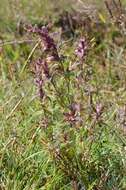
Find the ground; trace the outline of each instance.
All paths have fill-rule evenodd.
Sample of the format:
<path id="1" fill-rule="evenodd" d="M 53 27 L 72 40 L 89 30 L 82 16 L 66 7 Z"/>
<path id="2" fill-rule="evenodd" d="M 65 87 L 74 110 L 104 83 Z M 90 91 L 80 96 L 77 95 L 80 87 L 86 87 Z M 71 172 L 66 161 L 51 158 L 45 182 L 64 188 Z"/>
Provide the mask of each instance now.
<path id="1" fill-rule="evenodd" d="M 91 2 L 77 1 L 36 0 L 26 1 L 28 0 L 16 1 L 0 0 L 1 5 L 0 10 L 0 115 L 0 190 L 79 190 L 83 188 L 87 190 L 126 190 L 126 123 L 125 119 L 126 113 L 126 44 L 125 28 L 126 22 L 125 17 L 126 13 L 123 9 L 125 5 L 125 0 L 121 8 L 120 1 L 111 1 L 108 8 L 102 1 Z M 43 33 L 41 26 L 46 26 L 49 31 L 47 34 Z M 34 32 L 35 28 L 41 31 L 42 35 L 38 31 Z M 56 61 L 56 53 L 60 57 Z M 89 7 L 86 10 L 83 6 Z M 46 35 L 46 39 L 41 36 Z M 46 49 L 48 44 L 50 48 Z"/>

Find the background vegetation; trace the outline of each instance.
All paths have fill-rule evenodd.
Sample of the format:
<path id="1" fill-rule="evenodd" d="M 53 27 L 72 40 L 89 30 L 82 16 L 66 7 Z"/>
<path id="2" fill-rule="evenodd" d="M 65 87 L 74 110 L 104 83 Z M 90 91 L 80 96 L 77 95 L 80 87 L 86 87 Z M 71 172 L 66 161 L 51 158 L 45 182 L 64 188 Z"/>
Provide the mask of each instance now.
<path id="1" fill-rule="evenodd" d="M 96 190 L 126 190 L 126 79 L 126 37 L 125 28 L 126 24 L 125 1 L 122 1 L 122 7 L 119 1 L 109 1 L 109 10 L 105 5 L 104 1 L 77 1 L 71 0 L 67 1 L 63 0 L 58 1 L 54 0 L 33 0 L 29 1 L 25 0 L 0 0 L 0 97 L 0 189 L 3 190 Z M 42 87 L 44 91 L 44 98 L 38 96 L 38 88 L 35 84 L 36 75 L 35 64 L 39 58 L 44 59 L 50 58 L 47 51 L 44 52 L 39 45 L 36 45 L 40 39 L 42 44 L 43 42 L 38 33 L 35 36 L 33 31 L 29 33 L 27 27 L 31 25 L 35 26 L 39 29 L 43 26 L 49 26 L 49 34 L 54 40 L 60 60 L 48 63 L 48 67 L 45 73 L 44 84 Z M 82 60 L 74 51 L 77 50 L 80 43 L 80 39 L 86 39 L 84 53 Z M 48 71 L 51 77 L 47 78 Z M 52 48 L 49 52 L 52 54 Z M 44 73 L 39 73 L 39 76 Z"/>

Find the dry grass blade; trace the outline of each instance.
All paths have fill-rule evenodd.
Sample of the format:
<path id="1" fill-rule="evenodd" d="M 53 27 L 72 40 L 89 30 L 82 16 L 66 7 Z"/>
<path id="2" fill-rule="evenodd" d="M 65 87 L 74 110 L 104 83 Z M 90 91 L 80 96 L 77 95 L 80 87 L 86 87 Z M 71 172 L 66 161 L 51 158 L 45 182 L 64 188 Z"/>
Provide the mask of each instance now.
<path id="1" fill-rule="evenodd" d="M 11 111 L 9 115 L 6 116 L 6 120 L 7 120 L 11 117 L 18 107 L 22 101 L 23 99 L 23 97 L 20 98 L 20 99 Z"/>
<path id="2" fill-rule="evenodd" d="M 40 38 L 39 40 L 35 45 L 29 55 L 23 66 L 21 70 L 20 75 L 22 75 L 22 73 L 23 73 L 26 66 L 32 56 L 39 45 L 41 41 Z"/>

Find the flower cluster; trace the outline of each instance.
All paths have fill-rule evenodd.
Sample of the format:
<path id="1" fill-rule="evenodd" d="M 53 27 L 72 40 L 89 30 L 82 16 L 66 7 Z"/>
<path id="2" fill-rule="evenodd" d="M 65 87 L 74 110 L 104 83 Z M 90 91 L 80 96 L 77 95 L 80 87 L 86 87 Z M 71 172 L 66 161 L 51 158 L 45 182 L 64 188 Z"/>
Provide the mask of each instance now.
<path id="1" fill-rule="evenodd" d="M 41 40 L 42 50 L 48 54 L 49 58 L 51 58 L 51 62 L 52 60 L 56 61 L 59 61 L 60 59 L 59 55 L 58 54 L 57 48 L 53 38 L 49 35 L 49 33 L 48 28 L 44 26 L 40 28 L 36 27 L 28 26 L 27 29 L 28 32 L 31 32 L 36 34 L 39 35 L 39 36 Z"/>
<path id="2" fill-rule="evenodd" d="M 38 85 L 40 99 L 43 99 L 44 95 L 43 84 L 44 86 L 45 80 L 46 79 L 50 79 L 51 77 L 50 71 L 48 63 L 54 61 L 59 61 L 60 59 L 56 45 L 53 38 L 49 35 L 48 28 L 44 26 L 40 28 L 39 28 L 36 26 L 27 26 L 27 31 L 35 34 L 39 36 L 41 44 L 42 55 L 40 57 L 36 62 L 35 60 L 35 69 L 36 81 L 37 87 Z"/>
<path id="3" fill-rule="evenodd" d="M 87 53 L 88 45 L 86 38 L 81 38 L 83 39 L 80 39 L 77 47 L 75 51 L 75 54 L 78 55 L 76 56 L 82 60 L 83 59 L 84 59 Z"/>
<path id="4" fill-rule="evenodd" d="M 44 82 L 42 78 L 41 70 L 42 64 L 41 65 L 41 60 L 40 59 L 36 61 L 35 64 L 35 73 L 36 75 L 35 82 L 38 88 L 39 93 L 38 91 L 40 99 L 42 100 L 44 96 L 44 92 L 43 88 Z"/>
<path id="5" fill-rule="evenodd" d="M 65 117 L 65 121 L 66 121 L 71 124 L 74 124 L 80 121 L 81 121 L 80 112 L 80 104 L 79 104 L 75 102 L 71 104 L 70 107 L 70 111 L 68 113 L 64 113 Z"/>
<path id="6" fill-rule="evenodd" d="M 71 65 L 69 66 L 69 70 L 72 71 L 76 69 L 81 63 L 82 65 L 82 62 L 85 58 L 86 57 L 89 46 L 87 39 L 84 37 L 82 38 L 81 38 L 77 44 L 77 46 L 75 50 L 75 54 L 78 59 Z"/>
<path id="7" fill-rule="evenodd" d="M 104 108 L 102 104 L 100 103 L 95 105 L 97 106 L 94 108 L 95 114 L 95 118 L 98 122 L 99 118 L 100 120 L 103 113 Z"/>

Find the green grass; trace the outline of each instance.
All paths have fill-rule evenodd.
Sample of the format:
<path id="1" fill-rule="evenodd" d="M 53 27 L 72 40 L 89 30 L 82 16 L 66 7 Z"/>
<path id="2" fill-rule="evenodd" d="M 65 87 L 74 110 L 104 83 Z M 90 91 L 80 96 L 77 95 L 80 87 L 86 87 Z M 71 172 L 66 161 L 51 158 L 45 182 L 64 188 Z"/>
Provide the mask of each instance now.
<path id="1" fill-rule="evenodd" d="M 19 44 L 15 43 L 1 46 L 0 53 L 0 149 L 0 190 L 81 190 L 74 187 L 80 183 L 88 190 L 126 190 L 126 131 L 124 123 L 125 119 L 126 85 L 125 36 L 121 35 L 122 44 L 118 45 L 113 40 L 113 36 L 116 36 L 116 32 L 120 32 L 118 28 L 112 25 L 108 26 L 107 32 L 102 29 L 93 28 L 90 34 L 88 32 L 89 40 L 93 36 L 97 43 L 97 39 L 101 38 L 100 42 L 93 47 L 91 47 L 84 66 L 83 71 L 84 83 L 80 81 L 77 85 L 77 77 L 80 73 L 79 68 L 72 72 L 68 72 L 67 67 L 77 60 L 74 55 L 75 44 L 83 33 L 81 28 L 77 29 L 77 33 L 73 39 L 62 39 L 62 44 L 60 43 L 59 53 L 66 56 L 61 66 L 64 70 L 63 74 L 59 72 L 54 77 L 54 84 L 48 80 L 44 88 L 46 93 L 46 97 L 42 103 L 37 95 L 37 88 L 34 83 L 34 77 L 32 63 L 36 60 L 40 53 L 37 48 L 35 52 L 31 57 L 31 62 L 28 61 L 22 73 L 21 72 L 26 61 L 36 42 Z M 17 41 L 26 39 L 31 35 L 26 33 L 21 36 L 17 30 L 17 26 L 20 19 L 27 23 L 37 24 L 40 23 L 47 23 L 50 19 L 54 22 L 59 19 L 58 14 L 64 9 L 70 10 L 71 3 L 60 1 L 58 5 L 58 11 L 54 11 L 55 5 L 55 1 L 51 5 L 50 1 L 28 1 L 24 0 L 19 3 L 0 0 L 2 4 L 0 8 L 0 39 L 4 41 Z M 80 113 L 84 123 L 72 126 L 64 120 L 64 113 L 69 113 L 69 107 L 73 101 L 80 102 L 82 111 Z M 101 104 L 104 108 L 99 120 L 95 120 L 96 113 L 93 107 L 97 107 L 97 104 Z M 57 62 L 54 66 L 50 64 L 49 68 L 52 72 L 55 68 L 60 68 Z M 45 128 L 44 118 L 47 118 L 48 122 Z M 59 28 L 54 26 L 53 30 L 58 32 Z M 31 39 L 35 40 L 38 38 L 30 36 Z M 94 105 L 91 104 L 91 97 Z"/>

